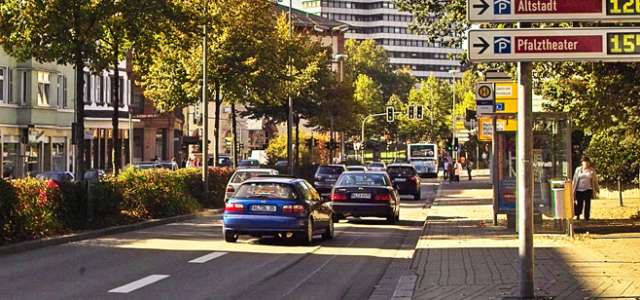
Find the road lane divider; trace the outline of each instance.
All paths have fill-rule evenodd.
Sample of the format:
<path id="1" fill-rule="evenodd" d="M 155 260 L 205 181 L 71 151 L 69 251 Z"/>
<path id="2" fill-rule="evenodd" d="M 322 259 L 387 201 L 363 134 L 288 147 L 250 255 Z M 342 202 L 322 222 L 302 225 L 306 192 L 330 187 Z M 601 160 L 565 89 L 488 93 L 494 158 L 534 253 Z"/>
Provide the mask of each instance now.
<path id="1" fill-rule="evenodd" d="M 159 275 L 151 275 L 146 277 L 130 283 L 108 291 L 110 293 L 129 293 L 133 291 L 154 283 L 169 277 L 169 275 Z"/>
<path id="2" fill-rule="evenodd" d="M 189 263 L 204 263 L 214 259 L 222 256 L 228 254 L 228 252 L 213 252 L 208 254 L 189 261 Z"/>

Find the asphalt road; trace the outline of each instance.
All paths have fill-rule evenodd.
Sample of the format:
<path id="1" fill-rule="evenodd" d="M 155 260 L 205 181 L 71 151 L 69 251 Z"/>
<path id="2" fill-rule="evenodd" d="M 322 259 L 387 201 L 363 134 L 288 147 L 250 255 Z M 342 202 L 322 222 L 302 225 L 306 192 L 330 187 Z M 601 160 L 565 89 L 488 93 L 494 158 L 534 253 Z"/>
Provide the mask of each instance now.
<path id="1" fill-rule="evenodd" d="M 434 199 L 435 179 L 423 185 L 422 200 L 413 200 L 411 196 L 403 196 L 400 220 L 396 225 L 386 225 L 383 219 L 368 218 L 344 220 L 336 224 L 334 240 L 323 240 L 318 235 L 311 246 L 299 246 L 294 243 L 273 238 L 258 239 L 241 236 L 237 243 L 225 243 L 221 233 L 221 215 L 165 225 L 126 233 L 7 255 L 0 256 L 0 299 L 221 299 L 365 299 L 370 296 L 394 259 L 410 260 L 415 244 L 405 242 L 409 232 L 421 230 L 428 204 Z"/>

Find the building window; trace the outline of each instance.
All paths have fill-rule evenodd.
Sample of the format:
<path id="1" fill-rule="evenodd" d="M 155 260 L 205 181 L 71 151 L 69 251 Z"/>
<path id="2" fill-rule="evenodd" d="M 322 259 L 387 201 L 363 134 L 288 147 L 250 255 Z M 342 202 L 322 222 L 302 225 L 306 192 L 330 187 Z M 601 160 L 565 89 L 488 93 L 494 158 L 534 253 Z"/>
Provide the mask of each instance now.
<path id="1" fill-rule="evenodd" d="M 104 103 L 105 92 L 104 88 L 104 78 L 102 75 L 98 75 L 96 79 L 96 87 L 95 89 L 97 94 L 96 97 L 96 103 L 99 105 L 103 105 Z"/>
<path id="2" fill-rule="evenodd" d="M 57 101 L 56 105 L 58 108 L 62 108 L 63 104 L 63 95 L 64 91 L 62 87 L 63 81 L 63 77 L 65 76 L 59 75 L 57 77 L 56 87 L 57 91 Z"/>
<path id="3" fill-rule="evenodd" d="M 22 105 L 26 105 L 27 103 L 27 89 L 28 91 L 27 71 L 21 71 L 21 103 Z"/>
<path id="4" fill-rule="evenodd" d="M 14 103 L 13 94 L 13 70 L 11 69 L 7 69 L 7 83 L 8 81 L 7 90 L 7 97 L 8 103 Z"/>
<path id="5" fill-rule="evenodd" d="M 7 71 L 6 72 L 7 69 L 3 67 L 0 67 L 0 103 L 3 102 L 5 102 L 7 98 L 5 94 L 6 89 L 5 86 L 5 85 L 7 82 L 5 75 Z"/>
<path id="6" fill-rule="evenodd" d="M 42 72 L 38 72 L 38 106 L 49 106 L 50 90 L 50 74 L 48 73 Z"/>
<path id="7" fill-rule="evenodd" d="M 67 77 L 63 75 L 58 75 L 57 80 L 57 106 L 60 108 L 64 108 L 68 107 L 67 90 Z"/>
<path id="8" fill-rule="evenodd" d="M 89 73 L 84 73 L 83 80 L 84 78 L 84 91 L 83 100 L 85 104 L 91 104 L 91 77 Z"/>

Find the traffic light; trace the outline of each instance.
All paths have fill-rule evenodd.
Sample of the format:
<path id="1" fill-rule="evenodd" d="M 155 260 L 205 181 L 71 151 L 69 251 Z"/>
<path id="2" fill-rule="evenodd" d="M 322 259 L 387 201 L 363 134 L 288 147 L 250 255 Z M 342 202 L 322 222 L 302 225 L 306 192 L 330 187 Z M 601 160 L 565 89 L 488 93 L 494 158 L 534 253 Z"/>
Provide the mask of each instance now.
<path id="1" fill-rule="evenodd" d="M 458 151 L 459 150 L 459 146 L 458 139 L 456 136 L 454 139 L 454 143 L 453 147 L 454 151 Z"/>
<path id="2" fill-rule="evenodd" d="M 413 105 L 409 105 L 408 110 L 408 119 L 414 119 L 415 115 L 415 106 Z"/>
<path id="3" fill-rule="evenodd" d="M 305 143 L 308 148 L 311 148 L 312 146 L 312 139 L 310 138 L 306 139 L 305 138 Z"/>
<path id="4" fill-rule="evenodd" d="M 340 148 L 340 144 L 337 142 L 333 142 L 332 145 L 333 149 L 338 149 Z"/>
<path id="5" fill-rule="evenodd" d="M 421 120 L 423 119 L 423 105 L 417 105 L 416 108 L 416 119 Z"/>
<path id="6" fill-rule="evenodd" d="M 387 106 L 387 122 L 393 122 L 394 118 L 394 114 L 395 112 L 393 110 L 393 106 Z"/>
<path id="7" fill-rule="evenodd" d="M 319 144 L 319 140 L 316 138 L 314 138 L 313 141 L 313 145 L 312 146 L 320 145 Z"/>
<path id="8" fill-rule="evenodd" d="M 446 150 L 448 151 L 452 151 L 453 149 L 452 141 L 449 139 L 447 139 L 446 142 Z"/>

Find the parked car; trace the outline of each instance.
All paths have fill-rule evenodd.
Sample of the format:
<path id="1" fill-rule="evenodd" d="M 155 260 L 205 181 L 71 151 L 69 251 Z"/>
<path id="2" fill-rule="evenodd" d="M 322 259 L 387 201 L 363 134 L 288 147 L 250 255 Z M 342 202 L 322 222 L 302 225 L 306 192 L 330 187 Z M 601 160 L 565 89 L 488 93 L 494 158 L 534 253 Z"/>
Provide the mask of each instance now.
<path id="1" fill-rule="evenodd" d="M 85 181 L 96 182 L 101 181 L 105 179 L 107 175 L 105 171 L 101 169 L 90 169 L 86 170 L 83 177 Z"/>
<path id="2" fill-rule="evenodd" d="M 133 168 L 140 170 L 151 169 L 162 169 L 164 168 L 162 164 L 160 162 L 156 161 L 142 161 L 144 162 L 135 163 L 133 166 Z"/>
<path id="3" fill-rule="evenodd" d="M 345 164 L 323 164 L 318 167 L 314 176 L 314 187 L 321 195 L 325 194 L 328 198 L 331 189 L 337 180 L 340 175 L 347 170 Z"/>
<path id="4" fill-rule="evenodd" d="M 51 180 L 57 183 L 62 182 L 72 182 L 76 181 L 74 176 L 71 172 L 65 171 L 46 171 L 48 172 L 43 172 L 36 175 L 35 177 L 36 179 L 47 180 Z"/>
<path id="5" fill-rule="evenodd" d="M 243 182 L 254 177 L 265 175 L 277 175 L 280 173 L 274 169 L 258 169 L 244 169 L 236 170 L 232 175 L 227 185 L 225 197 L 225 201 L 233 196 L 235 192 Z"/>
<path id="6" fill-rule="evenodd" d="M 14 169 L 14 165 L 12 161 L 5 161 L 7 160 L 3 161 L 3 172 L 2 177 L 5 178 L 11 177 L 13 173 Z"/>
<path id="7" fill-rule="evenodd" d="M 285 168 L 288 167 L 288 161 L 278 161 L 275 163 L 275 167 Z"/>
<path id="8" fill-rule="evenodd" d="M 366 166 L 358 165 L 350 165 L 348 166 L 347 167 L 347 171 L 366 171 L 368 170 Z"/>
<path id="9" fill-rule="evenodd" d="M 242 183 L 233 197 L 227 201 L 223 218 L 223 234 L 227 242 L 236 242 L 240 235 L 250 235 L 255 237 L 270 236 L 278 236 L 288 238 L 296 238 L 304 244 L 311 244 L 314 234 L 322 234 L 323 239 L 332 239 L 334 234 L 333 212 L 327 202 L 323 202 L 313 187 L 305 179 L 293 178 L 255 177 Z"/>
<path id="10" fill-rule="evenodd" d="M 168 169 L 174 171 L 178 170 L 179 168 L 177 162 L 173 161 L 158 161 L 162 166 L 163 168 Z"/>
<path id="11" fill-rule="evenodd" d="M 415 200 L 419 200 L 421 196 L 421 179 L 416 169 L 412 164 L 404 163 L 394 163 L 387 166 L 387 172 L 394 186 L 400 195 L 413 195 Z"/>
<path id="12" fill-rule="evenodd" d="M 375 171 L 386 171 L 386 164 L 383 162 L 372 162 L 367 165 L 368 170 Z"/>
<path id="13" fill-rule="evenodd" d="M 230 156 L 224 155 L 219 155 L 218 160 L 217 166 L 220 167 L 224 168 L 228 168 L 232 167 L 232 160 Z M 208 158 L 207 162 L 208 166 L 213 166 L 213 156 L 212 156 Z"/>
<path id="14" fill-rule="evenodd" d="M 372 171 L 366 172 L 346 172 L 342 174 L 332 189 L 330 197 L 331 199 L 330 205 L 334 211 L 334 222 L 349 216 L 360 217 L 384 217 L 389 224 L 394 224 L 399 219 L 400 211 L 400 198 L 398 192 L 393 186 L 389 176 L 386 172 Z"/>
<path id="15" fill-rule="evenodd" d="M 241 160 L 238 164 L 237 169 L 255 168 L 259 168 L 260 166 L 258 161 L 256 160 L 250 159 L 248 160 Z"/>

